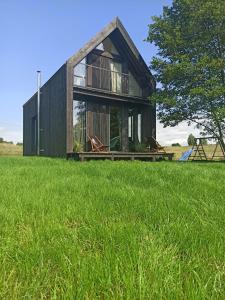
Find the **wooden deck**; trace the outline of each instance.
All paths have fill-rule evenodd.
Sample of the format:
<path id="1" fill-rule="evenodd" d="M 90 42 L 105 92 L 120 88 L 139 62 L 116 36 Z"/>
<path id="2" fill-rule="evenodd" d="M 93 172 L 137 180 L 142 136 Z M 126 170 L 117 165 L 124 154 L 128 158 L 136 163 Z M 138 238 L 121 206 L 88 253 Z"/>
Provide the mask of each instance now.
<path id="1" fill-rule="evenodd" d="M 126 152 L 74 152 L 70 153 L 67 153 L 67 159 L 71 159 L 80 161 L 101 159 L 103 160 L 108 159 L 113 161 L 116 160 L 134 160 L 153 161 L 161 160 L 165 158 L 166 158 L 171 161 L 173 159 L 174 153 L 164 153 L 148 152 L 144 153 Z"/>

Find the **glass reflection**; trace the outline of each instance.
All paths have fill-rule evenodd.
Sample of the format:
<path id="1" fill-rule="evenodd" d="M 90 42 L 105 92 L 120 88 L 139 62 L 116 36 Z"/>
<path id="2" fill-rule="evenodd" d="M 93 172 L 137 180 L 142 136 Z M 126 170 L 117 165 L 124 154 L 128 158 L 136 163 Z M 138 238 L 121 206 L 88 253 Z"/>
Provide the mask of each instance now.
<path id="1" fill-rule="evenodd" d="M 74 100 L 73 103 L 73 133 L 74 147 L 74 151 L 77 152 L 85 151 L 86 131 L 86 102 L 84 101 L 80 101 Z"/>

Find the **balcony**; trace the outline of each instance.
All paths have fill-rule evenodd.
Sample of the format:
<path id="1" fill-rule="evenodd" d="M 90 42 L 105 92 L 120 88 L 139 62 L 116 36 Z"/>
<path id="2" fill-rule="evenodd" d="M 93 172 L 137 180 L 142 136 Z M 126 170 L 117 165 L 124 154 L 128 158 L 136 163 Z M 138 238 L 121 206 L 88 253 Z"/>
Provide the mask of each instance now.
<path id="1" fill-rule="evenodd" d="M 74 69 L 74 86 L 91 88 L 116 94 L 121 95 L 131 96 L 138 97 L 142 97 L 142 90 L 135 79 L 131 73 L 127 74 L 110 70 L 92 65 L 87 64 L 83 63 L 79 63 Z"/>

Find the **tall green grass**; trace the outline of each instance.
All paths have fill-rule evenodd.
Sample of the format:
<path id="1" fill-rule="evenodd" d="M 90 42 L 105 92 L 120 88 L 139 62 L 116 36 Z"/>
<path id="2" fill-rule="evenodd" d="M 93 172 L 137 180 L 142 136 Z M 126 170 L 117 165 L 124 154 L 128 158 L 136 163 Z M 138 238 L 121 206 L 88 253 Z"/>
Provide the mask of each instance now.
<path id="1" fill-rule="evenodd" d="M 36 158 L 2 158 L 0 160 L 0 299 L 224 299 L 225 291 L 225 164 L 170 163 L 118 162 L 103 161 L 80 163 L 56 159 Z"/>

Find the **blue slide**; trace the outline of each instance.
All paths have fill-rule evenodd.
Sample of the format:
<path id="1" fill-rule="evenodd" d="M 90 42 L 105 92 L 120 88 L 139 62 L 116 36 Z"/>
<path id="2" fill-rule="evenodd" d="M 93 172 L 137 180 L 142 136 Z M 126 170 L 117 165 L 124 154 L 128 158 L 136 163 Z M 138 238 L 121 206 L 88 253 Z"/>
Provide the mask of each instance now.
<path id="1" fill-rule="evenodd" d="M 190 149 L 184 153 L 180 158 L 179 161 L 187 161 L 191 154 L 192 154 L 193 150 L 194 149 Z"/>

